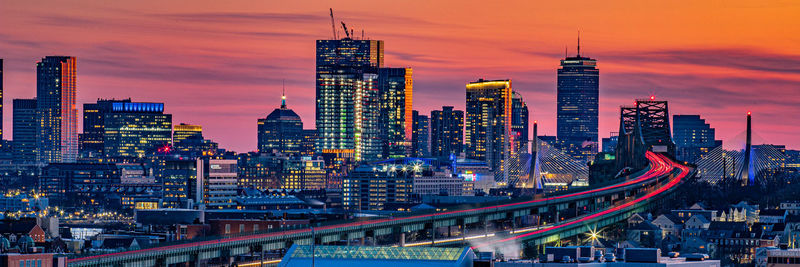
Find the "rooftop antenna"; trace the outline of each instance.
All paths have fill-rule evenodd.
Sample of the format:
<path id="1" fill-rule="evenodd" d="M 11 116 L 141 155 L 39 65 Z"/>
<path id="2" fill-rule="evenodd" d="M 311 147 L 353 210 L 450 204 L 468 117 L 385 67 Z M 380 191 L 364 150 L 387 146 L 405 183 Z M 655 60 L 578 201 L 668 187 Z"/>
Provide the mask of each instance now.
<path id="1" fill-rule="evenodd" d="M 568 47 L 569 46 L 565 45 L 565 58 L 569 57 L 568 56 Z"/>
<path id="2" fill-rule="evenodd" d="M 281 108 L 284 109 L 286 108 L 286 104 L 285 87 L 285 79 L 283 79 L 282 82 L 282 93 Z"/>
<path id="3" fill-rule="evenodd" d="M 333 12 L 331 7 L 330 9 L 330 13 L 331 21 L 333 36 L 333 37 L 336 41 L 338 38 L 335 27 L 334 17 Z"/>
<path id="4" fill-rule="evenodd" d="M 365 40 L 365 32 L 362 28 L 362 40 Z"/>
<path id="5" fill-rule="evenodd" d="M 580 57 L 580 30 L 578 30 L 578 38 L 577 42 L 578 40 L 577 51 L 577 56 Z"/>

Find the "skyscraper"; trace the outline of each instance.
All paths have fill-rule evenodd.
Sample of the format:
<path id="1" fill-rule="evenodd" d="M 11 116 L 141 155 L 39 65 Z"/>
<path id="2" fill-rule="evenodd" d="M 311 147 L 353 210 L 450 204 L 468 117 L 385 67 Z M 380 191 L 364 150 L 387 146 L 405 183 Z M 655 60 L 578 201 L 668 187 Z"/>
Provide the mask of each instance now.
<path id="1" fill-rule="evenodd" d="M 76 58 L 65 56 L 47 56 L 37 63 L 37 146 L 38 152 L 37 161 L 45 163 L 58 162 L 75 162 L 78 152 L 77 112 L 76 103 Z"/>
<path id="2" fill-rule="evenodd" d="M 412 112 L 412 122 L 413 126 L 412 137 L 412 157 L 429 157 L 431 149 L 430 142 L 431 144 L 430 135 L 430 121 L 428 117 L 424 115 L 420 115 L 418 111 L 414 110 Z"/>
<path id="3" fill-rule="evenodd" d="M 451 106 L 443 106 L 441 110 L 435 110 L 431 111 L 431 156 L 443 159 L 448 159 L 451 154 L 458 155 L 463 152 L 464 134 L 464 112 L 460 110 L 456 110 Z"/>
<path id="4" fill-rule="evenodd" d="M 561 67 L 558 71 L 557 86 L 557 139 L 562 150 L 566 153 L 580 159 L 589 159 L 597 152 L 598 130 L 599 71 L 596 67 L 597 60 L 580 56 L 580 42 L 578 42 L 578 54 L 574 57 L 567 57 L 561 60 Z"/>
<path id="5" fill-rule="evenodd" d="M 18 164 L 21 163 L 33 163 L 36 161 L 37 153 L 36 141 L 37 127 L 36 113 L 37 99 L 14 99 L 12 104 L 13 114 L 13 162 Z"/>
<path id="6" fill-rule="evenodd" d="M 514 148 L 515 153 L 528 153 L 529 115 L 529 113 L 527 105 L 520 94 L 517 92 L 513 92 L 512 101 L 512 114 L 511 121 L 513 143 L 517 145 Z"/>
<path id="7" fill-rule="evenodd" d="M 316 125 L 318 136 L 316 148 L 318 152 L 324 152 L 344 154 L 353 154 L 356 161 L 376 159 L 382 157 L 382 144 L 380 138 L 379 120 L 380 116 L 380 97 L 377 78 L 378 68 L 383 67 L 383 41 L 371 40 L 355 40 L 348 38 L 337 40 L 316 40 Z"/>
<path id="8" fill-rule="evenodd" d="M 673 115 L 673 137 L 676 147 L 676 156 L 678 160 L 694 162 L 700 158 L 700 156 L 708 152 L 717 146 L 717 142 L 715 139 L 715 129 L 710 127 L 708 123 L 698 115 Z"/>
<path id="9" fill-rule="evenodd" d="M 164 114 L 164 103 L 134 102 L 112 102 L 110 110 L 107 110 L 104 116 L 103 152 L 106 158 L 134 158 L 157 152 L 158 148 L 171 144 L 172 138 L 172 114 Z"/>
<path id="10" fill-rule="evenodd" d="M 383 141 L 383 153 L 384 157 L 404 157 L 409 154 L 411 147 L 412 130 L 413 126 L 412 109 L 413 85 L 412 72 L 411 68 L 380 68 L 378 75 L 378 82 L 380 90 L 381 122 L 381 138 Z"/>
<path id="11" fill-rule="evenodd" d="M 281 104 L 280 108 L 274 110 L 266 117 L 258 120 L 258 150 L 262 153 L 271 153 L 275 151 L 289 155 L 299 155 L 301 151 L 301 147 L 303 140 L 303 124 L 301 118 L 292 110 L 287 107 L 285 96 L 282 96 Z"/>
<path id="12" fill-rule="evenodd" d="M 511 80 L 480 80 L 466 84 L 466 91 L 465 150 L 467 158 L 472 159 L 486 161 L 491 170 L 498 175 L 503 174 L 505 170 L 503 166 L 505 161 L 509 154 L 510 149 L 514 147 L 513 140 L 509 138 L 511 133 L 512 99 L 512 93 Z"/>
<path id="13" fill-rule="evenodd" d="M 104 129 L 105 125 L 104 123 L 105 115 L 112 110 L 112 103 L 130 103 L 131 99 L 114 100 L 116 99 L 99 99 L 94 103 L 83 103 L 83 133 L 79 134 L 79 145 L 80 157 L 83 159 L 99 159 L 104 157 L 103 149 L 104 145 L 103 139 L 105 133 Z"/>

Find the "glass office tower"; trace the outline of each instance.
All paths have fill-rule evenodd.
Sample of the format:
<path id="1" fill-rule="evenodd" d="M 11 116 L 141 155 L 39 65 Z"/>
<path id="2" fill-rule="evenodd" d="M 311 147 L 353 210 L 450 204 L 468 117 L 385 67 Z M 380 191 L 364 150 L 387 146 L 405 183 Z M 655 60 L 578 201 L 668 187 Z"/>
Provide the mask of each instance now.
<path id="1" fill-rule="evenodd" d="M 597 60 L 581 56 L 579 48 L 576 57 L 567 57 L 561 60 L 561 67 L 558 71 L 557 86 L 557 136 L 559 147 L 566 153 L 578 159 L 590 160 L 597 152 L 598 130 L 599 72 L 596 66 Z"/>
<path id="2" fill-rule="evenodd" d="M 378 75 L 380 90 L 381 122 L 381 138 L 383 141 L 383 155 L 390 158 L 403 157 L 410 155 L 413 121 L 412 107 L 413 89 L 412 68 L 380 68 Z"/>
<path id="3" fill-rule="evenodd" d="M 481 79 L 475 82 L 468 83 L 466 87 L 466 116 L 465 145 L 466 158 L 485 161 L 493 172 L 502 176 L 505 170 L 503 166 L 511 148 L 516 147 L 511 138 L 512 93 L 511 80 L 485 80 Z"/>
<path id="4" fill-rule="evenodd" d="M 464 112 L 460 110 L 456 110 L 451 106 L 443 106 L 441 110 L 435 110 L 431 111 L 431 156 L 443 159 L 449 159 L 451 154 L 457 156 L 463 152 L 464 134 Z"/>
<path id="5" fill-rule="evenodd" d="M 358 160 L 367 160 L 380 158 L 382 153 L 382 146 L 380 138 L 379 119 L 380 106 L 377 79 L 378 68 L 383 67 L 383 41 L 373 40 L 355 40 L 348 38 L 337 40 L 316 40 L 316 126 L 318 133 L 316 148 L 318 152 L 352 154 Z"/>
<path id="6" fill-rule="evenodd" d="M 77 113 L 76 102 L 76 58 L 67 56 L 48 56 L 36 63 L 37 69 L 37 161 L 42 163 L 65 162 L 76 162 L 78 151 Z"/>

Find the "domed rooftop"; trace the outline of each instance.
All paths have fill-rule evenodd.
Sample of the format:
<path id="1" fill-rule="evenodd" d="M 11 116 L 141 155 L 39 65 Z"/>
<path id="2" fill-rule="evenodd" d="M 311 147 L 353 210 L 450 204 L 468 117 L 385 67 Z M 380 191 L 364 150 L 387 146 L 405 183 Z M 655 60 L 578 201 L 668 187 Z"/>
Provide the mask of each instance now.
<path id="1" fill-rule="evenodd" d="M 281 107 L 272 111 L 266 118 L 268 120 L 301 120 L 301 118 L 292 110 L 287 107 L 286 103 L 286 99 L 285 94 L 282 98 Z"/>

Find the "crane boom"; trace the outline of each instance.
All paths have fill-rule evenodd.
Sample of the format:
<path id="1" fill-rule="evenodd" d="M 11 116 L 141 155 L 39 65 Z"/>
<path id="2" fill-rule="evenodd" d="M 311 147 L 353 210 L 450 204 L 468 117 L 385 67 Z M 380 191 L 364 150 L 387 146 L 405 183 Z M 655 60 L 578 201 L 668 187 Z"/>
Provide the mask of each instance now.
<path id="1" fill-rule="evenodd" d="M 350 33 L 347 28 L 344 22 L 341 22 L 341 24 L 343 28 L 347 38 L 350 38 Z"/>
<path id="2" fill-rule="evenodd" d="M 330 9 L 330 13 L 332 29 L 333 37 L 335 40 L 339 38 L 338 37 L 336 33 L 334 18 L 333 12 L 331 7 Z"/>

